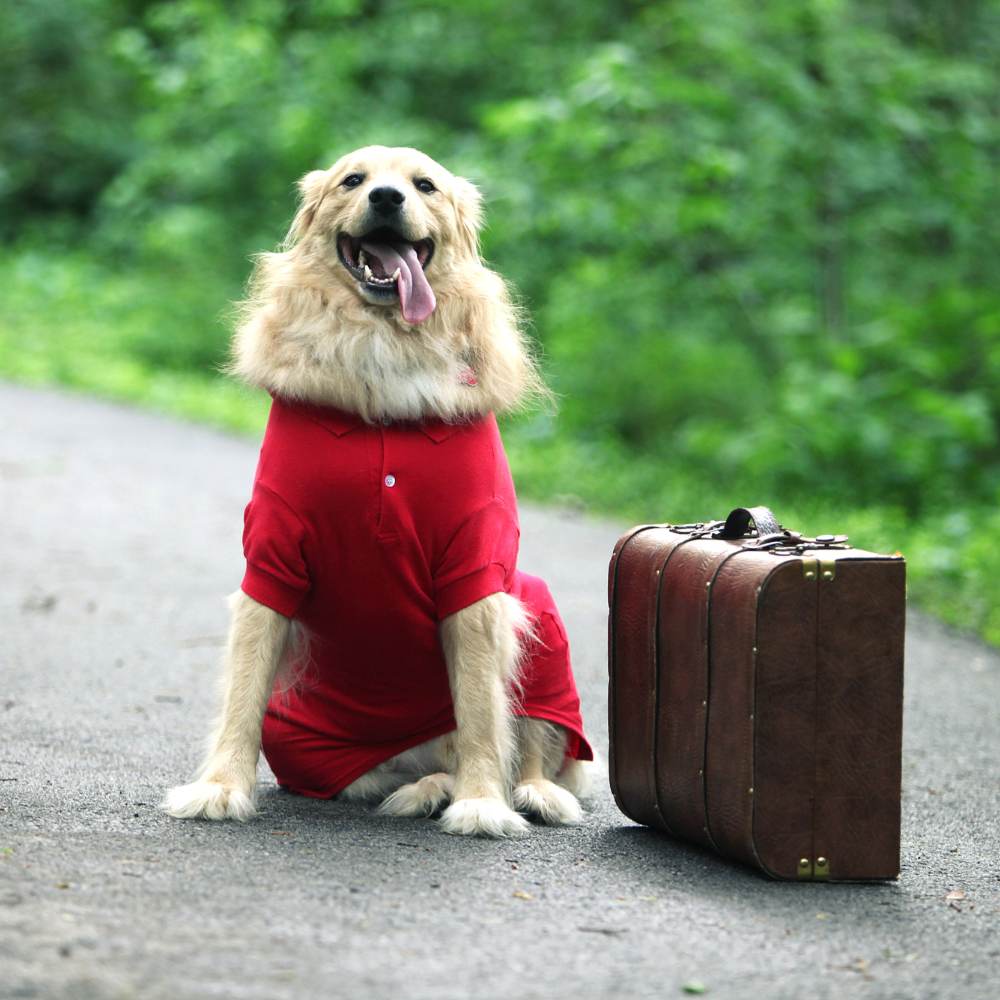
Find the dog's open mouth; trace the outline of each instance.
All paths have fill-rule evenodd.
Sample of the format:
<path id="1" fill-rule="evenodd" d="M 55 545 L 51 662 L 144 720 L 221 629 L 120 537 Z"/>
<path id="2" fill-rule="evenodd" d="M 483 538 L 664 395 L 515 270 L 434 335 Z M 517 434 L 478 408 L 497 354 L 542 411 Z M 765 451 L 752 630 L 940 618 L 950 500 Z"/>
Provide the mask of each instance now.
<path id="1" fill-rule="evenodd" d="M 434 293 L 424 273 L 434 254 L 434 243 L 429 238 L 416 241 L 408 241 L 390 228 L 379 228 L 359 237 L 343 234 L 337 237 L 337 250 L 340 261 L 369 297 L 376 300 L 398 298 L 404 320 L 414 324 L 422 322 L 433 312 L 436 305 Z"/>

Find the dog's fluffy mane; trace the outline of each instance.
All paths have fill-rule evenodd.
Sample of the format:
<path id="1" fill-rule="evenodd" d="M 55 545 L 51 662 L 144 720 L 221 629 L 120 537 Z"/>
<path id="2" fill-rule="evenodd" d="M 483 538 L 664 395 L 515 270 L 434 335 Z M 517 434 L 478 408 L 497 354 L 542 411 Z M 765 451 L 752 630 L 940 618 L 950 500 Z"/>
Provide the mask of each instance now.
<path id="1" fill-rule="evenodd" d="M 336 407 L 357 414 L 369 422 L 438 418 L 453 422 L 509 411 L 531 401 L 551 398 L 540 376 L 521 327 L 521 317 L 502 278 L 483 264 L 479 248 L 480 200 L 474 185 L 457 177 L 452 200 L 457 222 L 443 233 L 450 252 L 438 254 L 428 275 L 437 297 L 437 308 L 423 324 L 414 327 L 403 320 L 399 308 L 374 305 L 362 300 L 339 273 L 334 234 L 312 224 L 324 191 L 326 173 L 316 170 L 300 183 L 303 199 L 288 236 L 278 252 L 258 254 L 245 301 L 240 303 L 230 371 L 243 380 L 284 398 Z"/>

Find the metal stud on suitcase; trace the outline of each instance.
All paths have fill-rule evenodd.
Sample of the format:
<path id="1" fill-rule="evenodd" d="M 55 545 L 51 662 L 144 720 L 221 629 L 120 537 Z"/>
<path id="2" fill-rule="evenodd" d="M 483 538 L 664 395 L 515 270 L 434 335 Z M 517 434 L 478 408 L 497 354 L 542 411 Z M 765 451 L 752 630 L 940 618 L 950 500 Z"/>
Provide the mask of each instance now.
<path id="1" fill-rule="evenodd" d="M 753 866 L 778 879 L 883 880 L 899 876 L 903 656 L 905 616 L 905 565 L 903 559 L 850 547 L 845 536 L 804 537 L 781 527 L 767 508 L 736 508 L 725 521 L 637 526 L 618 539 L 609 568 L 609 715 L 611 784 L 618 806 L 631 818 Z"/>

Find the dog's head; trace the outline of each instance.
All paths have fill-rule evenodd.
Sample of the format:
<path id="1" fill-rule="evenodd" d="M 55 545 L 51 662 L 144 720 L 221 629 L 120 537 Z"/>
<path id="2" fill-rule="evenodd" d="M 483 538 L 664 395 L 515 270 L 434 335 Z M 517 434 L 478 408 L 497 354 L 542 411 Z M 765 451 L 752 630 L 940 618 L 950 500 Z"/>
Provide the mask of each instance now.
<path id="1" fill-rule="evenodd" d="M 335 277 L 368 303 L 399 311 L 408 324 L 419 324 L 428 318 L 436 307 L 436 295 L 462 267 L 479 263 L 478 234 L 481 215 L 480 195 L 471 183 L 455 175 L 416 149 L 369 146 L 345 155 L 327 170 L 310 171 L 299 183 L 302 200 L 289 234 L 289 244 L 307 246 L 311 252 L 337 262 Z"/>
<path id="2" fill-rule="evenodd" d="M 372 146 L 347 154 L 328 169 L 310 172 L 299 182 L 301 201 L 281 252 L 259 254 L 247 298 L 240 306 L 232 371 L 250 383 L 286 397 L 339 407 L 371 420 L 460 419 L 513 409 L 528 399 L 549 399 L 504 280 L 481 261 L 478 242 L 482 204 L 476 188 L 415 149 Z"/>

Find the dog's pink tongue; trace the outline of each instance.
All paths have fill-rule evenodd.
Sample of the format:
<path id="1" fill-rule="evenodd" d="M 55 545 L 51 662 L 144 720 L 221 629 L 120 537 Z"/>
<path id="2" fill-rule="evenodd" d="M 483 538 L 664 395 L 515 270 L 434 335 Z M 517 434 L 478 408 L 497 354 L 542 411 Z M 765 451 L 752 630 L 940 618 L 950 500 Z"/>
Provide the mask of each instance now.
<path id="1" fill-rule="evenodd" d="M 434 311 L 436 304 L 434 293 L 426 279 L 424 272 L 413 246 L 409 244 L 393 245 L 362 243 L 362 248 L 369 254 L 378 258 L 386 275 L 392 275 L 398 267 L 397 290 L 403 316 L 408 323 L 417 324 L 423 322 Z"/>

